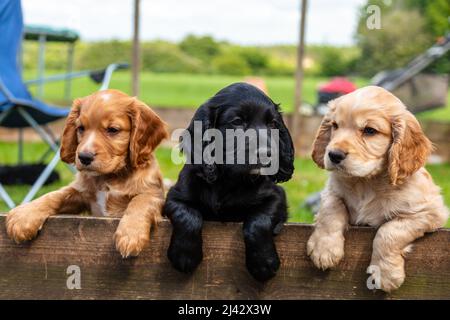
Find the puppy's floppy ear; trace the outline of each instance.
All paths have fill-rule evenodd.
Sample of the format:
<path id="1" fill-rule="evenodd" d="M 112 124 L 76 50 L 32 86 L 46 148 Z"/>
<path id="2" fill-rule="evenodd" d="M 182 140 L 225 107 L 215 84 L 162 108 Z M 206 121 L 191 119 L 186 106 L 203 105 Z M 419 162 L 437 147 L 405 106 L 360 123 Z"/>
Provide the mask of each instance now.
<path id="1" fill-rule="evenodd" d="M 289 132 L 283 120 L 281 113 L 277 109 L 278 115 L 277 128 L 279 131 L 279 168 L 278 173 L 274 177 L 274 182 L 284 182 L 290 180 L 294 171 L 294 160 L 295 152 L 293 142 Z"/>
<path id="2" fill-rule="evenodd" d="M 67 163 L 71 164 L 75 162 L 75 158 L 77 146 L 78 145 L 77 136 L 76 120 L 77 120 L 80 114 L 80 110 L 83 99 L 75 99 L 73 103 L 72 108 L 66 120 L 61 141 L 61 147 L 60 154 L 61 160 Z"/>
<path id="3" fill-rule="evenodd" d="M 146 164 L 149 160 L 152 153 L 162 140 L 168 136 L 167 125 L 153 110 L 144 103 L 133 97 L 128 111 L 132 125 L 131 128 L 129 150 L 129 156 L 130 162 L 133 168 L 137 168 Z"/>
<path id="4" fill-rule="evenodd" d="M 313 143 L 312 158 L 317 165 L 322 169 L 325 167 L 324 163 L 324 159 L 327 145 L 329 144 L 331 137 L 331 129 L 330 110 L 324 117 L 319 128 Z"/>
<path id="5" fill-rule="evenodd" d="M 426 164 L 426 161 L 432 150 L 432 144 L 429 139 L 425 136 L 419 123 L 415 117 L 408 111 L 404 111 L 406 112 L 401 116 L 394 118 L 392 122 L 392 131 L 393 141 L 389 153 L 389 172 L 390 180 L 392 185 L 399 185 L 403 183 L 406 178 L 410 176 Z"/>
<path id="6" fill-rule="evenodd" d="M 207 183 L 212 183 L 216 181 L 218 177 L 218 169 L 216 164 L 208 164 L 204 162 L 203 155 L 203 150 L 209 144 L 203 140 L 203 135 L 207 129 L 215 128 L 215 125 L 217 113 L 217 105 L 214 101 L 214 99 L 210 99 L 198 108 L 187 129 L 190 138 L 185 137 L 181 137 L 180 144 L 181 149 L 189 159 L 190 163 L 198 166 L 198 170 L 197 175 L 204 179 Z M 201 165 L 194 162 L 196 158 L 201 159 Z M 201 140 L 194 139 L 197 135 Z"/>

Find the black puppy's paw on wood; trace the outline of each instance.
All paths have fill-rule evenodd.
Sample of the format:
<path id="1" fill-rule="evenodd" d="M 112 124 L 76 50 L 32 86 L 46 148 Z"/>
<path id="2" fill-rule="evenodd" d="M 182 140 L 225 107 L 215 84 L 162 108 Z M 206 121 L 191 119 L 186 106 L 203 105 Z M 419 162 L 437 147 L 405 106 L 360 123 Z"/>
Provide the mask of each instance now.
<path id="1" fill-rule="evenodd" d="M 275 252 L 268 254 L 263 254 L 259 252 L 254 251 L 246 254 L 246 265 L 249 272 L 255 279 L 261 282 L 264 282 L 269 280 L 275 276 L 280 266 L 280 261 L 277 253 Z"/>
<path id="2" fill-rule="evenodd" d="M 172 241 L 169 247 L 168 252 L 168 258 L 175 269 L 181 272 L 186 273 L 192 273 L 197 267 L 201 262 L 203 258 L 202 245 L 201 240 L 200 242 L 186 241 L 179 240 L 177 241 Z"/>

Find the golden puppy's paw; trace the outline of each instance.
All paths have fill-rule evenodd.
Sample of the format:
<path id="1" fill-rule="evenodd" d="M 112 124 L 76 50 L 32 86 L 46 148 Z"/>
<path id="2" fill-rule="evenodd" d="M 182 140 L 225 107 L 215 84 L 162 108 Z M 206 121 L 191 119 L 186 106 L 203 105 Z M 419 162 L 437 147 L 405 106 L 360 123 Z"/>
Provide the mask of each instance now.
<path id="1" fill-rule="evenodd" d="M 317 268 L 324 270 L 337 266 L 344 256 L 344 240 L 343 236 L 339 235 L 332 235 L 317 231 L 315 231 L 312 235 L 308 241 L 307 246 L 307 253 Z"/>
<path id="2" fill-rule="evenodd" d="M 403 283 L 405 279 L 404 262 L 404 258 L 400 256 L 394 259 L 380 259 L 374 260 L 373 258 L 371 264 L 372 276 L 375 281 L 375 289 L 379 289 L 384 291 L 388 293 L 399 288 Z"/>
<path id="3" fill-rule="evenodd" d="M 145 247 L 149 243 L 150 235 L 150 227 L 146 228 L 142 221 L 133 221 L 131 217 L 124 216 L 121 220 L 117 229 L 114 236 L 116 248 L 119 251 L 123 258 L 126 258 L 139 255 L 139 254 Z"/>
<path id="4" fill-rule="evenodd" d="M 8 214 L 6 218 L 6 228 L 8 236 L 17 243 L 31 240 L 36 237 L 38 232 L 42 227 L 46 219 L 46 215 L 42 214 L 42 212 L 38 212 L 33 206 L 29 204 L 25 204 L 17 207 L 11 210 Z"/>

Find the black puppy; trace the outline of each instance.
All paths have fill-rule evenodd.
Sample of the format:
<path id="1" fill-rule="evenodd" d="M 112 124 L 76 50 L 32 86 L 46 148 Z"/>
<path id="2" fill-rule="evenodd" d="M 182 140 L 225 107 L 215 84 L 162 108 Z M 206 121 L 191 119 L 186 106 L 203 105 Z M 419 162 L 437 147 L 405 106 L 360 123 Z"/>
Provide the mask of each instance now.
<path id="1" fill-rule="evenodd" d="M 184 166 L 175 185 L 169 190 L 163 212 L 172 221 L 173 231 L 168 252 L 168 257 L 175 268 L 183 272 L 192 272 L 202 260 L 202 226 L 203 220 L 244 222 L 243 227 L 246 252 L 246 265 L 253 277 L 261 281 L 267 280 L 275 275 L 280 263 L 273 238 L 280 230 L 287 217 L 287 208 L 285 191 L 275 183 L 289 180 L 293 173 L 294 150 L 291 138 L 276 104 L 260 90 L 251 85 L 243 83 L 235 83 L 223 89 L 201 106 L 196 112 L 188 129 L 191 139 L 183 139 L 180 146 L 192 163 Z M 219 164 L 204 160 L 199 164 L 194 163 L 195 148 L 194 141 L 194 121 L 201 124 L 201 133 L 213 128 L 222 132 L 225 140 L 227 129 L 240 129 L 246 132 L 250 129 L 278 129 L 279 141 L 275 154 L 268 153 L 271 157 L 279 159 L 279 170 L 271 175 L 262 175 L 260 169 L 266 166 L 262 162 L 237 164 Z M 202 154 L 209 142 L 202 142 L 196 154 Z M 240 152 L 236 147 L 232 152 L 236 155 Z"/>

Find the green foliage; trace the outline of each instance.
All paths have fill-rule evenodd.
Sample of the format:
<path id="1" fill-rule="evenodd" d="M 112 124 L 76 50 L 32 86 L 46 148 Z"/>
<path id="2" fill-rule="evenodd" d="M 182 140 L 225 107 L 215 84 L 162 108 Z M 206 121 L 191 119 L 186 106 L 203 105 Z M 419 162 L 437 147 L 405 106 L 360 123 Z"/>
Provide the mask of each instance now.
<path id="1" fill-rule="evenodd" d="M 419 10 L 423 13 L 426 20 L 426 28 L 433 36 L 437 37 L 445 35 L 446 33 L 450 31 L 450 27 L 448 18 L 450 17 L 450 2 L 447 0 L 435 0 L 431 1 L 427 0 L 401 0 L 405 3 L 405 7 Z"/>
<path id="2" fill-rule="evenodd" d="M 398 10 L 382 14 L 382 29 L 369 30 L 366 26 L 364 17 L 363 22 L 359 24 L 357 41 L 361 51 L 361 57 L 357 65 L 358 71 L 363 74 L 371 76 L 382 70 L 393 69 L 399 68 L 404 66 L 413 58 L 424 51 L 430 45 L 430 37 L 424 30 L 425 22 L 423 17 L 416 11 L 402 11 Z"/>
<path id="3" fill-rule="evenodd" d="M 263 74 L 271 75 L 282 76 L 293 76 L 295 72 L 296 66 L 296 53 L 297 49 L 295 45 L 274 45 L 276 46 L 255 47 L 258 51 L 264 54 L 268 57 L 267 66 Z M 309 46 L 307 50 L 308 55 L 309 53 Z"/>
<path id="4" fill-rule="evenodd" d="M 422 0 L 398 0 L 387 6 L 385 0 L 369 0 L 361 10 L 357 36 L 358 47 L 335 47 L 324 45 L 309 45 L 306 49 L 306 57 L 304 63 L 305 76 L 328 76 L 359 74 L 372 76 L 380 70 L 402 67 L 413 58 L 432 44 L 435 37 L 431 34 L 440 34 L 448 25 L 448 0 L 426 1 Z M 141 43 L 141 70 L 162 73 L 185 73 L 274 76 L 294 76 L 296 65 L 296 45 L 253 46 L 240 46 L 215 40 L 212 36 L 187 35 L 180 43 L 164 41 L 145 41 Z M 113 40 L 89 43 L 81 42 L 76 45 L 74 70 L 102 68 L 111 63 L 121 61 L 130 62 L 131 50 L 131 42 Z M 46 69 L 65 70 L 67 63 L 67 44 L 54 43 L 47 46 L 46 59 Z M 368 30 L 365 23 L 367 18 L 366 7 L 371 4 L 378 4 L 382 12 L 382 30 Z M 36 69 L 38 50 L 37 43 L 26 41 L 23 60 L 26 70 Z M 450 72 L 450 54 L 428 67 L 431 72 Z"/>
<path id="5" fill-rule="evenodd" d="M 204 36 L 188 35 L 180 42 L 179 46 L 182 51 L 191 56 L 197 58 L 201 60 L 206 61 L 219 54 L 220 50 L 220 44 L 214 40 L 211 36 Z"/>
<path id="6" fill-rule="evenodd" d="M 81 47 L 77 49 L 77 56 L 76 65 L 78 69 L 94 69 L 103 68 L 109 64 L 117 62 L 129 61 L 129 57 L 131 52 L 131 43 L 128 41 L 110 40 L 112 41 L 104 41 L 85 44 Z"/>
<path id="7" fill-rule="evenodd" d="M 67 68 L 67 61 L 68 45 L 59 43 L 48 43 L 46 47 L 45 56 L 45 67 L 48 69 L 58 69 L 62 70 Z M 38 63 L 38 55 L 39 51 L 37 42 L 32 42 L 26 41 L 23 48 L 24 52 L 23 58 L 22 62 L 25 69 L 35 69 Z"/>
<path id="8" fill-rule="evenodd" d="M 161 72 L 187 72 L 196 73 L 202 71 L 202 62 L 198 59 L 185 53 L 175 44 L 163 41 L 156 41 L 158 42 L 144 43 L 141 52 L 142 58 L 142 69 L 146 71 Z"/>
<path id="9" fill-rule="evenodd" d="M 141 42 L 141 70 L 162 73 L 190 73 L 213 74 L 248 75 L 293 76 L 296 68 L 296 45 L 256 46 L 241 46 L 224 42 L 220 42 L 209 36 L 199 36 L 189 35 L 179 43 L 159 40 Z M 107 65 L 114 62 L 130 62 L 132 45 L 129 41 L 111 40 L 113 41 L 87 42 L 80 42 L 76 44 L 74 70 L 103 68 Z M 305 75 L 312 76 L 346 74 L 352 71 L 352 62 L 358 49 L 352 48 L 346 48 L 314 45 L 307 48 L 307 62 L 305 66 Z M 57 70 L 64 71 L 67 66 L 67 45 L 62 43 L 48 43 L 46 53 L 46 68 L 53 71 Z M 26 41 L 23 58 L 25 70 L 36 70 L 37 66 L 38 46 L 36 42 Z"/>
<path id="10" fill-rule="evenodd" d="M 430 35 L 430 45 L 436 38 L 444 36 L 450 32 L 450 25 L 449 21 L 450 13 L 450 2 L 447 0 L 435 0 L 431 1 L 425 0 L 403 0 L 405 7 L 412 9 L 418 9 L 424 17 L 425 21 L 425 29 Z M 440 59 L 427 68 L 427 71 L 439 73 L 450 73 L 450 51 L 445 56 Z"/>
<path id="11" fill-rule="evenodd" d="M 212 59 L 212 67 L 215 72 L 220 74 L 231 75 L 249 75 L 251 72 L 251 68 L 248 63 L 241 55 L 237 54 L 230 54 L 224 53 Z"/>
<path id="12" fill-rule="evenodd" d="M 357 42 L 361 52 L 361 58 L 357 64 L 357 70 L 364 75 L 373 75 L 381 70 L 401 67 L 432 45 L 438 36 L 444 36 L 449 30 L 450 2 L 446 0 L 400 0 L 394 1 L 388 6 L 384 0 L 368 0 L 366 5 L 361 8 L 359 22 L 357 30 Z M 368 5 L 377 5 L 381 11 L 381 30 L 368 30 L 366 26 L 366 20 L 368 16 L 367 9 Z M 450 69 L 450 55 L 446 55 L 427 69 L 432 72 L 448 73 Z"/>
<path id="13" fill-rule="evenodd" d="M 425 11 L 428 22 L 429 28 L 432 33 L 437 36 L 441 36 L 450 31 L 449 16 L 450 18 L 450 2 L 447 0 L 434 0 L 432 1 L 428 1 L 426 11 Z"/>
<path id="14" fill-rule="evenodd" d="M 391 4 L 390 4 L 384 0 L 368 0 L 366 5 L 362 9 L 361 16 L 365 16 L 365 10 L 370 5 L 377 5 L 381 10 L 383 14 L 387 12 L 398 11 L 406 11 L 417 10 L 425 18 L 425 30 L 434 37 L 439 37 L 444 35 L 450 31 L 450 27 L 448 19 L 450 15 L 450 2 L 447 0 L 393 0 Z"/>
<path id="15" fill-rule="evenodd" d="M 291 64 L 288 62 L 284 60 L 275 58 L 274 57 L 270 57 L 267 67 L 264 72 L 265 75 L 274 76 L 293 76 L 295 72 L 295 65 Z"/>
<path id="16" fill-rule="evenodd" d="M 255 74 L 259 74 L 263 72 L 267 69 L 269 59 L 267 55 L 257 48 L 247 47 L 243 48 L 242 47 L 239 53 L 239 54 L 246 62 L 251 69 L 252 73 Z"/>
<path id="17" fill-rule="evenodd" d="M 320 67 L 320 74 L 324 76 L 336 76 L 345 75 L 349 73 L 353 57 L 345 54 L 347 53 L 340 48 L 336 47 L 328 46 L 323 46 L 317 55 L 317 61 Z"/>

